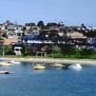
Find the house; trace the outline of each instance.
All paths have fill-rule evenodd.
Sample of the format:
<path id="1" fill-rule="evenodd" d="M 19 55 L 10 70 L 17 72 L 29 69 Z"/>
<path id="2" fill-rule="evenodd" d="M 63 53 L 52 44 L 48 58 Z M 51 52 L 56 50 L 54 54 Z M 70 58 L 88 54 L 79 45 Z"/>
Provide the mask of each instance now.
<path id="1" fill-rule="evenodd" d="M 21 37 L 23 34 L 23 26 L 21 25 L 17 25 L 16 29 L 15 30 L 16 35 L 18 38 L 22 38 Z"/>
<path id="2" fill-rule="evenodd" d="M 15 29 L 16 29 L 14 25 L 12 24 L 5 26 L 7 27 L 6 32 L 6 33 L 9 39 L 10 38 L 14 38 L 16 36 Z"/>
<path id="3" fill-rule="evenodd" d="M 32 26 L 32 34 L 39 35 L 40 33 L 41 28 L 37 26 Z"/>
<path id="4" fill-rule="evenodd" d="M 22 55 L 22 51 L 21 53 L 22 49 L 22 44 L 18 43 L 13 43 L 15 44 L 11 44 L 12 48 L 12 53 L 18 56 Z"/>
<path id="5" fill-rule="evenodd" d="M 25 35 L 30 35 L 35 34 L 39 35 L 41 28 L 36 25 L 34 24 L 36 23 L 26 23 L 25 26 Z"/>
<path id="6" fill-rule="evenodd" d="M 48 27 L 50 31 L 53 30 L 59 31 L 59 27 L 58 24 L 53 22 L 54 23 L 49 23 L 45 26 Z"/>

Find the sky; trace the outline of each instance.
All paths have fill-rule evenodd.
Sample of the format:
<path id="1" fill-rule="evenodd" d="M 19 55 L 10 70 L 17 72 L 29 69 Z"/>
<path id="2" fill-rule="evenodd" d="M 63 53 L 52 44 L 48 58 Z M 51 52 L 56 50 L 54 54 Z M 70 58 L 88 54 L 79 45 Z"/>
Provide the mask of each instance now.
<path id="1" fill-rule="evenodd" d="M 7 20 L 11 20 L 9 21 L 20 23 L 18 24 L 23 24 L 27 22 L 34 22 L 36 23 L 41 20 L 45 22 L 45 23 L 52 22 L 64 22 L 65 25 L 81 25 L 79 24 L 83 23 L 89 26 L 95 26 L 96 24 L 96 11 L 95 13 L 96 5 L 96 0 L 0 0 L 0 23 L 2 23 L 6 21 Z"/>

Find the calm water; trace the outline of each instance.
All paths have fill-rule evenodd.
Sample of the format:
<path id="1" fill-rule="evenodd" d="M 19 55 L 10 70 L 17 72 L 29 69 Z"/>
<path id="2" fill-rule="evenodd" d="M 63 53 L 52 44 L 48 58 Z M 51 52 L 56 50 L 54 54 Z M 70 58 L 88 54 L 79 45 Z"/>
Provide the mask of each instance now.
<path id="1" fill-rule="evenodd" d="M 0 96 L 96 96 L 96 67 L 88 66 L 84 67 L 83 70 L 79 71 L 69 70 L 52 69 L 48 69 L 44 71 L 36 71 L 32 70 L 32 65 L 29 63 L 23 63 L 19 65 L 15 65 L 10 67 L 0 67 L 0 69 L 4 69 L 9 70 L 15 73 L 7 75 L 3 75 L 5 74 L 0 75 Z"/>

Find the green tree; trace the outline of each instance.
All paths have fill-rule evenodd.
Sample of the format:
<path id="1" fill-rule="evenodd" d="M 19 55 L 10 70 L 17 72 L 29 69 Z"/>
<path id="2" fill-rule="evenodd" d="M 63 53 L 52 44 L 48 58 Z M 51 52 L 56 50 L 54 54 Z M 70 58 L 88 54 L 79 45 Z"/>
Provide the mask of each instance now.
<path id="1" fill-rule="evenodd" d="M 62 44 L 61 47 L 61 52 L 65 55 L 71 55 L 76 54 L 76 50 L 74 46 L 69 44 Z"/>
<path id="2" fill-rule="evenodd" d="M 93 37 L 91 38 L 96 37 L 96 30 L 91 30 L 86 33 L 84 35 L 88 37 Z"/>
<path id="3" fill-rule="evenodd" d="M 43 21 L 39 21 L 37 24 L 37 26 L 40 26 L 38 27 L 43 28 L 45 26 Z"/>

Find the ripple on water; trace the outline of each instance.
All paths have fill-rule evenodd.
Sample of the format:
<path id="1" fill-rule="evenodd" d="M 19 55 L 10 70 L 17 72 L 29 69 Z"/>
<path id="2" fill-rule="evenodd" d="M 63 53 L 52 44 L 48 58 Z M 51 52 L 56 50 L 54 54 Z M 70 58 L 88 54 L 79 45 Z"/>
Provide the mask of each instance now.
<path id="1" fill-rule="evenodd" d="M 15 72 L 13 74 L 5 75 L 0 75 L 0 96 L 96 96 L 96 67 L 89 66 L 83 67 L 83 68 L 80 72 L 72 70 L 53 69 L 49 69 L 42 71 L 36 71 L 32 70 L 32 65 L 30 64 L 25 64 L 25 63 L 21 65 L 17 65 L 5 68 L 10 71 L 11 71 Z M 5 69 L 2 67 L 0 67 L 0 69 Z"/>

